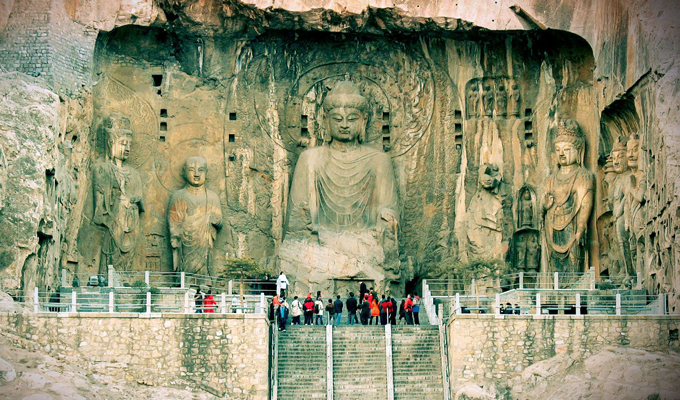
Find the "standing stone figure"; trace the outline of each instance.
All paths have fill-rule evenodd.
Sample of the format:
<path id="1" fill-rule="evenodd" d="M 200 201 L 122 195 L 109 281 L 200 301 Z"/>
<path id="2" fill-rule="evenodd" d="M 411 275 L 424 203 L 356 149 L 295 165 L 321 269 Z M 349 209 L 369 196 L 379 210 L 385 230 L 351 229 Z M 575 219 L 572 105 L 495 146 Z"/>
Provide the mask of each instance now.
<path id="1" fill-rule="evenodd" d="M 479 115 L 479 103 L 480 99 L 479 92 L 478 82 L 475 80 L 469 84 L 467 92 L 467 112 L 468 118 L 477 118 Z"/>
<path id="2" fill-rule="evenodd" d="M 630 172 L 628 168 L 627 153 L 627 148 L 625 142 L 619 141 L 614 146 L 611 153 L 612 165 L 615 175 L 609 196 L 610 209 L 612 210 L 612 223 L 614 230 L 614 241 L 611 251 L 609 276 L 629 275 L 632 271 L 632 263 L 629 244 L 629 233 L 627 221 L 629 221 L 626 199 L 627 194 L 630 188 Z"/>
<path id="3" fill-rule="evenodd" d="M 517 227 L 521 229 L 522 228 L 534 228 L 534 206 L 531 191 L 525 187 L 518 199 L 519 206 L 518 207 L 518 222 Z"/>
<path id="4" fill-rule="evenodd" d="M 506 117 L 508 108 L 508 93 L 506 83 L 504 78 L 500 78 L 496 84 L 495 93 L 495 109 L 496 117 Z"/>
<path id="5" fill-rule="evenodd" d="M 482 93 L 483 115 L 486 116 L 492 116 L 494 108 L 494 85 L 492 79 L 486 79 L 483 81 L 482 88 L 483 89 Z"/>
<path id="6" fill-rule="evenodd" d="M 111 265 L 118 271 L 131 271 L 140 227 L 140 213 L 144 211 L 142 193 L 142 185 L 140 175 L 136 169 L 123 163 L 129 158 L 132 139 L 132 133 L 129 119 L 119 113 L 113 113 L 103 121 L 101 128 L 105 137 L 107 149 L 106 158 L 96 165 L 93 172 L 93 186 L 94 208 L 93 222 L 105 228 L 105 236 L 102 244 L 99 268 L 99 274 L 104 276 L 107 272 L 107 266 Z"/>
<path id="7" fill-rule="evenodd" d="M 183 176 L 187 184 L 184 188 L 178 190 L 172 194 L 168 209 L 168 219 L 173 259 L 173 267 L 176 272 L 185 272 L 212 276 L 211 261 L 211 251 L 218 230 L 222 225 L 222 215 L 220 202 L 216 193 L 206 188 L 205 183 L 207 172 L 207 161 L 201 157 L 191 157 L 185 160 L 183 168 Z"/>
<path id="8" fill-rule="evenodd" d="M 647 189 L 645 173 L 639 169 L 639 159 L 640 151 L 639 136 L 635 134 L 629 138 L 627 145 L 627 155 L 628 165 L 630 169 L 630 181 L 628 191 L 626 198 L 628 222 L 627 223 L 630 235 L 630 246 L 631 256 L 635 270 L 630 272 L 636 274 L 642 271 L 640 256 L 641 258 L 644 248 L 644 233 L 645 219 L 643 213 L 643 208 L 645 201 L 645 194 Z"/>
<path id="9" fill-rule="evenodd" d="M 544 221 L 549 265 L 552 271 L 561 272 L 584 272 L 585 246 L 587 235 L 587 225 L 593 205 L 594 177 L 592 173 L 581 166 L 584 152 L 585 140 L 578 124 L 572 120 L 566 120 L 559 124 L 555 141 L 555 150 L 558 160 L 558 171 L 550 175 L 546 182 L 544 203 L 545 215 Z"/>
<path id="10" fill-rule="evenodd" d="M 388 155 L 364 142 L 369 115 L 368 102 L 355 84 L 349 81 L 341 81 L 334 86 L 323 102 L 330 139 L 329 143 L 303 151 L 296 164 L 291 185 L 286 235 L 278 253 L 282 271 L 286 271 L 295 285 L 295 290 L 339 290 L 337 284 L 354 280 L 372 280 L 383 292 L 399 282 L 401 265 L 398 256 L 398 227 L 399 219 L 397 186 L 391 160 Z"/>
<path id="11" fill-rule="evenodd" d="M 520 108 L 521 94 L 520 89 L 518 83 L 514 79 L 510 79 L 507 86 L 508 88 L 507 104 L 508 104 L 508 116 L 518 117 L 520 114 Z"/>
<path id="12" fill-rule="evenodd" d="M 489 164 L 485 164 L 479 167 L 479 188 L 469 204 L 467 224 L 468 254 L 469 259 L 494 257 L 495 258 L 503 258 L 504 254 L 502 243 L 502 227 L 503 213 L 502 204 L 498 194 L 501 179 L 498 166 Z"/>

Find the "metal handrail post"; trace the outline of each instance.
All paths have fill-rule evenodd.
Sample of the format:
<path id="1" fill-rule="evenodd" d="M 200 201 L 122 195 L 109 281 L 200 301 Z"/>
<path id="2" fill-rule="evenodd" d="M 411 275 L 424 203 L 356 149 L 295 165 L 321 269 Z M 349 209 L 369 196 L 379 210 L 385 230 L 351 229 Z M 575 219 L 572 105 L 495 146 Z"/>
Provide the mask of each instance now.
<path id="1" fill-rule="evenodd" d="M 108 265 L 107 267 L 107 271 L 108 287 L 111 288 L 112 288 L 114 284 L 113 279 L 113 265 Z"/>
<path id="2" fill-rule="evenodd" d="M 522 290 L 524 289 L 524 272 L 520 272 L 519 275 L 519 289 Z"/>
<path id="3" fill-rule="evenodd" d="M 108 308 L 109 306 L 109 312 L 112 313 L 114 312 L 114 293 L 115 292 L 111 291 L 109 293 L 109 303 Z"/>
<path id="4" fill-rule="evenodd" d="M 618 293 L 616 295 L 616 315 L 619 316 L 621 315 L 621 295 L 622 294 Z"/>
<path id="5" fill-rule="evenodd" d="M 456 306 L 455 312 L 456 314 L 460 314 L 462 313 L 460 301 L 460 293 L 456 293 L 455 296 L 455 308 Z"/>
<path id="6" fill-rule="evenodd" d="M 333 400 L 333 347 L 332 328 L 332 324 L 328 324 L 326 327 L 326 341 L 327 375 L 327 400 Z"/>
<path id="7" fill-rule="evenodd" d="M 34 313 L 38 313 L 39 311 L 39 290 L 37 286 L 34 289 L 34 299 L 33 303 Z"/>
<path id="8" fill-rule="evenodd" d="M 541 295 L 542 294 L 538 293 L 536 295 L 536 316 L 540 316 L 541 314 Z"/>
<path id="9" fill-rule="evenodd" d="M 226 314 L 226 295 L 224 292 L 220 294 L 221 300 L 221 305 L 220 303 L 221 310 L 221 314 Z"/>
<path id="10" fill-rule="evenodd" d="M 576 293 L 576 310 L 576 315 L 581 315 L 581 300 L 580 293 Z"/>
<path id="11" fill-rule="evenodd" d="M 146 293 L 146 313 L 149 314 L 151 313 L 151 293 L 152 292 L 148 291 Z"/>
<path id="12" fill-rule="evenodd" d="M 394 400 L 394 388 L 393 365 L 392 342 L 392 338 L 391 325 L 386 323 L 385 328 L 386 359 L 387 379 L 387 388 L 388 400 Z"/>
<path id="13" fill-rule="evenodd" d="M 554 272 L 554 290 L 559 290 L 559 272 Z"/>
<path id="14" fill-rule="evenodd" d="M 71 293 L 71 300 L 72 312 L 77 312 L 77 294 L 75 290 L 74 289 Z"/>
<path id="15" fill-rule="evenodd" d="M 180 287 L 181 289 L 185 289 L 186 274 L 183 270 L 180 274 Z"/>

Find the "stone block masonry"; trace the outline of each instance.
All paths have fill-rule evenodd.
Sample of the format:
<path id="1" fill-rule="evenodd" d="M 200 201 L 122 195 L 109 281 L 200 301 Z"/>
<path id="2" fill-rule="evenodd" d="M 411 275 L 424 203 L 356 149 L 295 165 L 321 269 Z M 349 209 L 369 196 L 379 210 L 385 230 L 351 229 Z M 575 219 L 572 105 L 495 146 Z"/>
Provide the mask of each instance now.
<path id="1" fill-rule="evenodd" d="M 468 384 L 479 384 L 485 382 L 506 382 L 520 375 L 528 366 L 563 353 L 569 354 L 572 359 L 582 360 L 608 346 L 627 346 L 638 349 L 663 351 L 680 350 L 680 343 L 677 332 L 680 327 L 680 316 L 545 316 L 537 317 L 527 316 L 457 315 L 449 320 L 447 327 L 450 380 L 453 392 Z"/>
<path id="2" fill-rule="evenodd" d="M 54 91 L 63 96 L 71 96 L 83 87 L 90 88 L 95 42 L 98 34 L 97 30 L 72 21 L 65 10 L 63 1 L 49 0 L 22 0 L 15 2 L 4 30 L 0 34 L 0 66 L 9 71 L 18 71 L 33 76 L 43 76 L 52 86 Z"/>
<path id="3" fill-rule="evenodd" d="M 86 368 L 141 384 L 170 386 L 178 385 L 195 387 L 229 399 L 246 400 L 268 399 L 268 381 L 269 323 L 265 315 L 209 315 L 205 314 L 185 315 L 153 315 L 133 314 L 125 316 L 94 313 L 53 315 L 0 313 L 0 328 L 14 337 L 15 344 L 24 347 L 31 343 L 55 357 L 78 363 Z"/>

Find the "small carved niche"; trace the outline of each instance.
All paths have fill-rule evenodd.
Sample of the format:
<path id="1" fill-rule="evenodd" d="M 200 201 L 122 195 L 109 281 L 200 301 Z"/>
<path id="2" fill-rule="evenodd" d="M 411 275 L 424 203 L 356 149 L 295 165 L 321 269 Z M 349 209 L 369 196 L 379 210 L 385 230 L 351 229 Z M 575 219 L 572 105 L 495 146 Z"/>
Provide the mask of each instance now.
<path id="1" fill-rule="evenodd" d="M 532 114 L 532 109 L 530 108 L 526 108 L 524 114 L 525 117 L 530 117 Z"/>
<path id="2" fill-rule="evenodd" d="M 235 141 L 235 134 L 228 134 L 228 142 L 230 143 L 234 143 Z"/>
<path id="3" fill-rule="evenodd" d="M 389 112 L 383 112 L 382 117 L 383 121 L 388 122 L 389 122 L 390 114 Z"/>
<path id="4" fill-rule="evenodd" d="M 533 139 L 533 132 L 529 131 L 527 131 L 526 133 L 525 131 L 524 137 L 526 141 L 532 141 Z"/>
<path id="5" fill-rule="evenodd" d="M 160 112 L 160 117 L 162 118 L 166 118 L 168 117 L 168 113 L 167 109 L 161 109 Z"/>
<path id="6" fill-rule="evenodd" d="M 461 134 L 456 134 L 454 138 L 455 144 L 456 149 L 458 150 L 462 149 L 463 135 Z"/>
<path id="7" fill-rule="evenodd" d="M 390 126 L 388 125 L 383 125 L 382 128 L 382 134 L 385 135 L 389 135 L 390 133 Z"/>
<path id="8" fill-rule="evenodd" d="M 165 142 L 166 140 L 166 136 L 164 135 L 159 135 L 159 139 L 161 142 Z"/>
<path id="9" fill-rule="evenodd" d="M 462 111 L 460 110 L 455 110 L 454 113 L 454 118 L 458 120 L 462 119 Z"/>
<path id="10" fill-rule="evenodd" d="M 160 122 L 160 130 L 161 132 L 165 132 L 169 129 L 168 128 L 167 122 L 163 121 L 164 122 Z"/>
<path id="11" fill-rule="evenodd" d="M 163 79 L 163 75 L 161 74 L 152 74 L 152 79 L 154 88 L 155 87 L 160 87 L 162 84 Z"/>
<path id="12" fill-rule="evenodd" d="M 235 112 L 230 112 L 228 116 L 229 120 L 232 121 L 236 121 L 237 119 L 237 113 Z"/>
<path id="13" fill-rule="evenodd" d="M 531 120 L 527 120 L 524 125 L 525 131 L 532 131 L 533 127 L 533 122 Z"/>
<path id="14" fill-rule="evenodd" d="M 303 126 L 302 128 L 301 126 L 301 137 L 309 138 L 310 136 L 309 131 L 307 127 Z"/>
<path id="15" fill-rule="evenodd" d="M 306 115 L 301 115 L 301 126 L 303 127 L 307 127 L 308 125 L 308 116 Z"/>
<path id="16" fill-rule="evenodd" d="M 455 123 L 454 128 L 454 132 L 457 136 L 460 135 L 461 135 L 462 138 L 462 124 L 460 123 Z"/>

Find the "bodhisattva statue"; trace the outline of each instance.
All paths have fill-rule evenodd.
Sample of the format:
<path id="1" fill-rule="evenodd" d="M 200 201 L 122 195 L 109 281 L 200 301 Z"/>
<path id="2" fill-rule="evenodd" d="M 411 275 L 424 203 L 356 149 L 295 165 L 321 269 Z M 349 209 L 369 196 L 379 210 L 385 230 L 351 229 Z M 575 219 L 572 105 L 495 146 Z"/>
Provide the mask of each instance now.
<path id="1" fill-rule="evenodd" d="M 508 93 L 506 84 L 504 79 L 502 79 L 497 82 L 495 90 L 495 111 L 497 117 L 503 117 L 507 116 L 508 112 Z"/>
<path id="2" fill-rule="evenodd" d="M 482 94 L 483 116 L 492 116 L 494 109 L 494 84 L 492 79 L 485 79 L 482 84 Z"/>
<path id="3" fill-rule="evenodd" d="M 185 272 L 212 276 L 211 259 L 211 252 L 217 231 L 222 225 L 222 218 L 221 205 L 217 194 L 205 187 L 207 171 L 207 161 L 201 157 L 191 157 L 185 160 L 183 168 L 183 176 L 187 184 L 184 188 L 178 190 L 172 194 L 168 209 L 168 219 L 173 259 L 173 267 L 176 272 Z"/>
<path id="4" fill-rule="evenodd" d="M 479 115 L 479 106 L 480 100 L 478 83 L 475 80 L 473 83 L 469 85 L 467 93 L 467 112 L 468 118 L 477 118 Z"/>
<path id="5" fill-rule="evenodd" d="M 503 258 L 505 254 L 502 241 L 502 230 L 503 210 L 501 201 L 498 192 L 501 181 L 500 171 L 496 165 L 486 164 L 479 167 L 479 188 L 469 204 L 467 214 L 467 237 L 468 241 L 467 251 L 469 259 L 494 257 L 492 258 Z"/>
<path id="6" fill-rule="evenodd" d="M 558 171 L 550 175 L 546 182 L 544 203 L 545 217 L 544 223 L 548 254 L 548 261 L 552 271 L 561 272 L 583 272 L 585 267 L 585 247 L 587 235 L 587 225 L 593 205 L 594 175 L 581 165 L 583 159 L 585 140 L 578 124 L 573 119 L 560 122 L 554 144 L 558 162 Z"/>
<path id="7" fill-rule="evenodd" d="M 299 283 L 296 289 L 333 290 L 329 280 L 373 280 L 377 288 L 385 289 L 399 278 L 398 265 L 397 237 L 399 217 L 397 188 L 391 160 L 387 154 L 364 143 L 369 116 L 367 99 L 362 96 L 357 86 L 349 81 L 340 81 L 329 93 L 323 103 L 331 142 L 322 146 L 308 149 L 301 153 L 294 171 L 291 188 L 286 236 L 279 252 L 282 268 Z"/>
<path id="8" fill-rule="evenodd" d="M 520 113 L 521 92 L 518 83 L 514 79 L 510 79 L 508 83 L 508 116 L 519 117 Z"/>
<path id="9" fill-rule="evenodd" d="M 627 224 L 629 231 L 631 244 L 630 246 L 634 269 L 631 273 L 642 272 L 641 262 L 640 258 L 644 250 L 644 233 L 645 219 L 643 213 L 643 207 L 645 203 L 645 194 L 647 189 L 645 173 L 639 167 L 640 144 L 638 135 L 634 134 L 629 139 L 627 143 L 627 155 L 628 165 L 630 169 L 630 182 L 626 198 L 628 219 Z"/>
<path id="10" fill-rule="evenodd" d="M 611 249 L 609 276 L 626 276 L 632 273 L 632 262 L 630 250 L 628 223 L 629 219 L 626 201 L 626 197 L 630 187 L 630 172 L 628 167 L 627 154 L 627 147 L 625 142 L 620 141 L 614 144 L 611 154 L 612 165 L 615 175 L 609 195 L 609 204 L 612 211 L 612 225 L 614 229 L 614 236 L 615 240 Z"/>
<path id="11" fill-rule="evenodd" d="M 105 228 L 105 236 L 102 244 L 99 268 L 99 275 L 106 275 L 108 265 L 112 265 L 118 271 L 132 271 L 134 257 L 140 225 L 140 213 L 144 211 L 142 193 L 142 185 L 139 172 L 134 168 L 124 163 L 129 157 L 132 140 L 132 133 L 129 119 L 121 114 L 115 112 L 103 121 L 102 128 L 105 137 L 107 149 L 106 158 L 95 166 L 93 174 L 93 186 L 94 208 L 93 222 Z"/>

